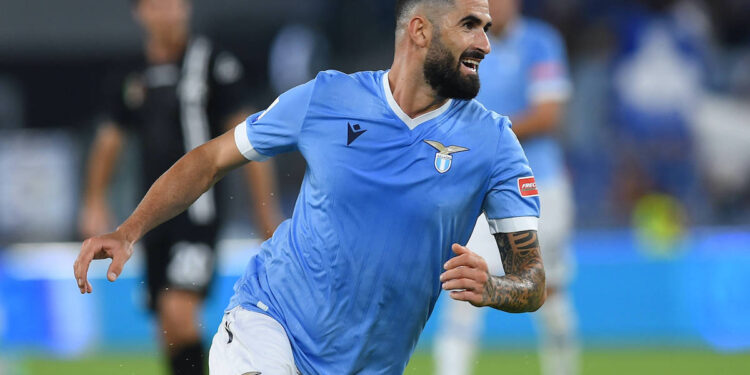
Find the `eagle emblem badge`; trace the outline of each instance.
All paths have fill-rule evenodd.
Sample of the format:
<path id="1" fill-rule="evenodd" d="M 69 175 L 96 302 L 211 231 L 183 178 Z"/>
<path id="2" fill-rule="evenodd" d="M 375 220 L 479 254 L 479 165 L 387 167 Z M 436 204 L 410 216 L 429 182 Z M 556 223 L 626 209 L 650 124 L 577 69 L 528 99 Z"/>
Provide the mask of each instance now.
<path id="1" fill-rule="evenodd" d="M 447 147 L 438 141 L 426 140 L 423 141 L 428 144 L 434 148 L 438 151 L 435 156 L 434 166 L 439 173 L 446 173 L 451 167 L 453 158 L 452 154 L 470 150 L 464 147 L 452 145 Z"/>

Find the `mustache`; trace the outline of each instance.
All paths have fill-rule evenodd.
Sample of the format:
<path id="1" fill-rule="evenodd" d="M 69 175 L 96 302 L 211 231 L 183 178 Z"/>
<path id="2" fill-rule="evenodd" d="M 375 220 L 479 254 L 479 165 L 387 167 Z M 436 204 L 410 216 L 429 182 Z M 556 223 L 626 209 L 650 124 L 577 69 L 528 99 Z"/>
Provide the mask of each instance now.
<path id="1" fill-rule="evenodd" d="M 460 57 L 460 59 L 467 58 L 472 58 L 480 60 L 483 60 L 485 57 L 487 55 L 479 50 L 471 50 L 469 51 L 465 51 Z"/>

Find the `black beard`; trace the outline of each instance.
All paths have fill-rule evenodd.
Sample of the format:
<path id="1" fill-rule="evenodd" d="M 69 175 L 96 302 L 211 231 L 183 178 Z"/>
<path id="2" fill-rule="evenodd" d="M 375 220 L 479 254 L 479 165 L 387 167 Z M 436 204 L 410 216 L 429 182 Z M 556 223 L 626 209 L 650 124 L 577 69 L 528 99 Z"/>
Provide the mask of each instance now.
<path id="1" fill-rule="evenodd" d="M 478 75 L 463 76 L 460 71 L 461 62 L 459 57 L 458 64 L 454 64 L 454 59 L 451 53 L 437 37 L 431 45 L 428 50 L 423 68 L 423 72 L 427 83 L 434 89 L 439 97 L 461 99 L 467 100 L 472 99 L 478 94 L 480 87 L 480 83 Z M 483 58 L 485 54 L 473 52 L 465 52 L 461 57 L 474 57 Z"/>

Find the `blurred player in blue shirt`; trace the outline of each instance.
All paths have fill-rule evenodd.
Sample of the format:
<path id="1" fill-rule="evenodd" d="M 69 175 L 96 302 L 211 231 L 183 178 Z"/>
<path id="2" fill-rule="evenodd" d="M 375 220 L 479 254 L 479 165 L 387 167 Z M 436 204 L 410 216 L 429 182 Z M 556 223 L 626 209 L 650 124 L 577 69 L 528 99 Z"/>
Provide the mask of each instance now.
<path id="1" fill-rule="evenodd" d="M 321 72 L 314 80 L 285 92 L 264 111 L 253 115 L 231 131 L 188 153 L 154 184 L 137 209 L 115 232 L 86 240 L 74 268 L 81 293 L 93 291 L 85 276 L 91 259 L 113 257 L 108 277 L 114 281 L 129 256 L 133 242 L 155 226 L 184 209 L 228 171 L 250 161 L 260 161 L 284 152 L 299 150 L 307 162 L 307 170 L 292 218 L 284 222 L 245 268 L 212 344 L 209 363 L 212 374 L 402 374 L 441 290 L 448 290 L 451 298 L 512 313 L 538 310 L 545 298 L 545 278 L 536 233 L 539 209 L 534 178 L 508 120 L 471 99 L 479 92 L 478 65 L 491 49 L 485 32 L 491 24 L 487 0 L 399 0 L 396 6 L 396 47 L 393 65 L 389 71 L 363 72 L 348 75 L 333 71 Z M 506 276 L 490 276 L 485 260 L 462 245 L 467 242 L 480 213 L 484 211 L 506 268 Z"/>
<path id="2" fill-rule="evenodd" d="M 539 190 L 542 210 L 539 235 L 547 277 L 548 295 L 546 304 L 535 316 L 539 325 L 541 347 L 542 371 L 544 375 L 574 374 L 578 372 L 578 345 L 575 332 L 576 318 L 566 288 L 573 264 L 568 248 L 568 239 L 573 220 L 572 198 L 560 144 L 556 139 L 557 128 L 560 124 L 564 105 L 571 92 L 565 49 L 560 36 L 552 27 L 540 21 L 519 17 L 520 0 L 489 0 L 493 24 L 488 36 L 493 50 L 482 64 L 480 75 L 482 87 L 476 99 L 489 109 L 511 117 L 514 132 L 520 140 L 535 176 Z M 469 374 L 479 339 L 478 335 L 484 311 L 449 299 L 436 341 L 436 365 L 439 374 Z M 467 246 L 488 260 L 492 274 L 503 273 L 495 244 L 481 216 Z"/>

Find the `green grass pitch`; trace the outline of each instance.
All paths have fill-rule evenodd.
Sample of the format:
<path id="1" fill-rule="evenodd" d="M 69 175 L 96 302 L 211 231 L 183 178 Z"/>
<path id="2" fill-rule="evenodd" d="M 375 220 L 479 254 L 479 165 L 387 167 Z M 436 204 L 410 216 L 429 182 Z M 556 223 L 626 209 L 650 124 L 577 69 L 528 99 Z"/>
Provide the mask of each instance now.
<path id="1" fill-rule="evenodd" d="M 725 355 L 707 351 L 689 350 L 589 350 L 584 353 L 582 367 L 583 375 L 750 375 L 750 353 L 744 353 Z M 17 375 L 166 375 L 164 366 L 159 357 L 145 355 L 105 355 L 72 361 L 53 360 L 34 357 L 27 358 L 14 366 Z M 536 355 L 532 352 L 515 351 L 483 351 L 477 361 L 475 375 L 537 375 L 539 371 Z M 404 374 L 411 375 L 431 375 L 433 371 L 432 357 L 427 352 L 418 352 L 412 359 Z"/>

